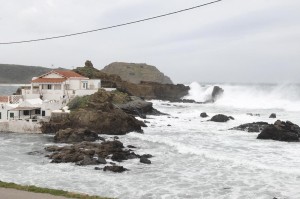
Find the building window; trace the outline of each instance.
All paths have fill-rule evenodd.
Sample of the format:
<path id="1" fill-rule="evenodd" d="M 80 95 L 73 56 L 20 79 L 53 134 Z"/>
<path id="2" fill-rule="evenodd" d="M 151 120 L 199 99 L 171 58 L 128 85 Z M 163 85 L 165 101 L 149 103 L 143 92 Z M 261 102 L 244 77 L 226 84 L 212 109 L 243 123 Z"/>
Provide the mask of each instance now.
<path id="1" fill-rule="evenodd" d="M 42 116 L 45 116 L 45 111 L 42 111 Z"/>
<path id="2" fill-rule="evenodd" d="M 88 89 L 88 82 L 82 82 L 83 85 L 83 89 Z"/>
<path id="3" fill-rule="evenodd" d="M 50 84 L 48 84 L 47 87 L 48 90 L 51 90 L 52 89 L 52 85 Z"/>
<path id="4" fill-rule="evenodd" d="M 35 114 L 40 115 L 41 114 L 41 110 L 40 109 L 36 109 L 35 112 Z"/>
<path id="5" fill-rule="evenodd" d="M 14 118 L 14 113 L 10 113 L 10 118 Z"/>
<path id="6" fill-rule="evenodd" d="M 29 110 L 24 110 L 23 113 L 25 116 L 31 115 L 30 114 Z"/>
<path id="7" fill-rule="evenodd" d="M 1 112 L 0 111 L 0 121 L 2 118 Z"/>

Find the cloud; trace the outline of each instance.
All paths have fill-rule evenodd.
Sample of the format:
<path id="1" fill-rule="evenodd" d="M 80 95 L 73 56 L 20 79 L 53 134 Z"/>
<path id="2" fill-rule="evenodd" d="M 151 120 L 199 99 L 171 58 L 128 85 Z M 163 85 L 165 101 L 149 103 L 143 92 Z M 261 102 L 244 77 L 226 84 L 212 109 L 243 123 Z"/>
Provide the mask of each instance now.
<path id="1" fill-rule="evenodd" d="M 285 79 L 291 79 L 299 82 L 295 74 L 299 74 L 300 70 L 297 64 L 300 60 L 299 52 L 300 14 L 300 2 L 296 0 L 279 0 L 268 1 L 254 0 L 250 1 L 228 0 L 217 4 L 205 7 L 192 11 L 147 22 L 81 36 L 67 38 L 36 43 L 7 46 L 0 46 L 0 62 L 5 63 L 49 66 L 72 68 L 72 66 L 82 66 L 86 59 L 91 59 L 96 67 L 101 68 L 113 61 L 144 62 L 154 65 L 177 82 L 190 82 L 196 80 L 210 82 L 273 82 Z M 48 0 L 44 1 L 34 0 L 21 1 L 13 0 L 8 1 L 0 0 L 0 27 L 5 27 L 1 32 L 0 42 L 46 37 L 83 31 L 117 24 L 174 11 L 199 4 L 198 0 L 183 1 L 179 0 L 168 0 L 164 1 L 156 0 L 149 1 L 143 0 L 89 0 L 85 1 L 77 0 Z M 285 73 L 281 73 L 284 66 Z"/>

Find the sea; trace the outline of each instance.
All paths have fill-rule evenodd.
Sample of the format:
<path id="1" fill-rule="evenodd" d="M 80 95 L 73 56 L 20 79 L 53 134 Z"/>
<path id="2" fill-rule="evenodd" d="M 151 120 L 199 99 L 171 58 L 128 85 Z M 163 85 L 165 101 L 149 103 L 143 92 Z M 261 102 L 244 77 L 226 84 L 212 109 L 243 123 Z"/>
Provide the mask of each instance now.
<path id="1" fill-rule="evenodd" d="M 193 99 L 200 102 L 206 100 L 215 85 L 219 86 L 224 89 L 224 94 L 214 104 L 177 103 L 155 100 L 151 101 L 156 109 L 169 115 L 153 116 L 147 116 L 148 127 L 143 128 L 144 134 L 132 132 L 119 137 L 125 146 L 129 144 L 136 146 L 135 152 L 139 154 L 153 154 L 152 164 L 148 165 L 140 163 L 138 159 L 129 160 L 119 164 L 130 170 L 120 174 L 94 170 L 94 166 L 76 166 L 72 163 L 54 164 L 46 157 L 43 150 L 46 146 L 53 145 L 51 135 L 45 135 L 10 133 L 0 133 L 0 180 L 21 184 L 52 188 L 122 199 L 203 199 L 274 199 L 300 199 L 300 143 L 293 143 L 256 139 L 258 133 L 251 133 L 228 129 L 245 123 L 261 121 L 273 123 L 278 119 L 291 121 L 296 124 L 300 125 L 300 84 L 205 84 L 194 82 L 190 84 L 191 89 L 187 99 Z M 207 120 L 215 114 L 223 114 L 232 116 L 236 119 L 225 123 L 216 123 Z M 206 112 L 210 117 L 205 119 L 200 117 L 200 112 Z M 271 113 L 276 113 L 277 119 L 268 118 Z M 108 139 L 112 136 L 104 136 Z"/>

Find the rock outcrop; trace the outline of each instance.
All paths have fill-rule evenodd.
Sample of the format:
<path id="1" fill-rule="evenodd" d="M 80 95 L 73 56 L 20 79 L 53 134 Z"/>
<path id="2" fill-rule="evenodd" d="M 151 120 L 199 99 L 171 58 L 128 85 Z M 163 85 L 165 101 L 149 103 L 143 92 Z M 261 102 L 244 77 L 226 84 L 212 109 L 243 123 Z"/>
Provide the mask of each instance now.
<path id="1" fill-rule="evenodd" d="M 224 91 L 221 87 L 217 86 L 215 86 L 214 85 L 213 90 L 211 94 L 212 95 L 208 97 L 210 98 L 203 102 L 204 103 L 213 103 L 219 98 L 223 95 Z"/>
<path id="2" fill-rule="evenodd" d="M 141 127 L 147 127 L 143 122 L 136 119 L 133 116 L 126 113 L 122 110 L 116 107 L 115 107 L 113 103 L 117 103 L 127 102 L 127 95 L 118 94 L 114 94 L 103 90 L 99 90 L 99 91 L 92 95 L 91 96 L 79 97 L 73 100 L 70 104 L 71 112 L 67 118 L 59 122 L 50 120 L 51 121 L 47 123 L 43 123 L 41 129 L 43 133 L 55 133 L 60 130 L 68 128 L 79 129 L 84 128 L 101 134 L 122 135 L 134 131 L 138 132 L 142 132 Z"/>
<path id="3" fill-rule="evenodd" d="M 299 142 L 300 134 L 300 127 L 297 125 L 289 121 L 284 122 L 279 120 L 278 120 L 273 124 L 269 125 L 264 128 L 262 132 L 258 135 L 257 139 L 269 139 L 281 141 L 292 142 Z"/>
<path id="4" fill-rule="evenodd" d="M 230 130 L 237 130 L 249 132 L 251 133 L 252 132 L 261 132 L 265 127 L 269 125 L 267 122 L 252 122 L 254 123 L 249 123 L 243 124 L 239 126 L 229 129 Z"/>
<path id="5" fill-rule="evenodd" d="M 120 76 L 122 80 L 137 84 L 141 83 L 141 81 L 148 81 L 155 82 L 163 84 L 172 84 L 172 82 L 170 78 L 166 76 L 161 72 L 154 66 L 148 65 L 144 63 L 129 63 L 119 62 L 115 62 L 105 66 L 102 70 L 103 72 Z"/>
<path id="6" fill-rule="evenodd" d="M 210 121 L 217 122 L 226 122 L 230 120 L 234 120 L 235 119 L 231 116 L 227 116 L 222 114 L 220 114 L 213 116 L 210 120 Z"/>
<path id="7" fill-rule="evenodd" d="M 112 161 L 121 162 L 125 160 L 131 159 L 135 159 L 139 158 L 143 160 L 146 165 L 152 162 L 147 159 L 153 157 L 150 155 L 140 155 L 136 154 L 130 149 L 125 149 L 122 142 L 116 140 L 113 141 L 106 141 L 99 143 L 83 142 L 71 145 L 65 146 L 59 147 L 61 146 L 50 146 L 45 148 L 46 151 L 51 153 L 46 156 L 52 159 L 51 163 L 68 163 L 70 162 L 80 166 L 90 165 L 107 164 L 107 159 L 111 159 Z"/>
<path id="8" fill-rule="evenodd" d="M 268 117 L 271 118 L 276 118 L 276 115 L 277 114 L 273 113 Z"/>
<path id="9" fill-rule="evenodd" d="M 105 73 L 94 68 L 88 67 L 77 67 L 74 71 L 86 77 L 91 78 L 101 78 L 101 83 L 103 87 L 111 87 L 116 88 L 121 91 L 133 96 L 137 96 L 146 99 L 158 99 L 163 100 L 178 101 L 183 97 L 187 95 L 190 88 L 182 84 L 172 85 L 174 84 L 164 84 L 153 82 L 149 82 L 143 81 L 139 84 L 132 83 L 121 79 L 120 76 L 111 74 Z"/>

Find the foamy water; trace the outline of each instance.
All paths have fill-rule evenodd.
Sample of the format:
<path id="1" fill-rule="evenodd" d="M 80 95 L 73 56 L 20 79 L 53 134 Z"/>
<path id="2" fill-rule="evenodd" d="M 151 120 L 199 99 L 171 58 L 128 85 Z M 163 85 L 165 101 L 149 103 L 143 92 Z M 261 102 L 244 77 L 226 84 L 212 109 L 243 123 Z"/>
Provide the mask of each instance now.
<path id="1" fill-rule="evenodd" d="M 279 119 L 293 121 L 299 125 L 300 112 L 294 109 L 290 110 L 277 104 L 269 108 L 253 102 L 253 106 L 245 106 L 251 102 L 251 98 L 244 96 L 249 102 L 230 105 L 226 95 L 236 94 L 241 100 L 243 95 L 236 90 L 241 89 L 246 89 L 246 86 L 221 86 L 225 91 L 223 98 L 215 104 L 202 105 L 196 104 L 171 103 L 160 101 L 153 101 L 155 108 L 170 115 L 166 116 L 149 116 L 147 127 L 144 134 L 132 133 L 119 137 L 125 145 L 130 144 L 138 147 L 136 153 L 142 154 L 147 153 L 154 155 L 151 165 L 140 164 L 138 159 L 130 160 L 120 164 L 131 170 L 121 174 L 110 173 L 93 170 L 94 166 L 80 167 L 73 164 L 50 164 L 48 159 L 43 154 L 37 155 L 26 155 L 31 151 L 40 150 L 51 143 L 51 137 L 43 135 L 0 134 L 0 153 L 1 157 L 0 170 L 0 180 L 68 190 L 98 195 L 120 198 L 165 198 L 169 199 L 178 198 L 203 198 L 213 199 L 220 198 L 229 199 L 236 198 L 243 199 L 252 198 L 272 199 L 273 197 L 295 199 L 300 198 L 300 143 L 288 143 L 269 140 L 256 140 L 257 133 L 248 133 L 240 131 L 229 131 L 228 129 L 241 124 L 256 121 L 266 121 L 271 123 L 277 120 L 268 118 L 271 112 L 276 112 Z M 209 122 L 199 117 L 200 113 L 205 111 L 210 116 L 220 113 L 233 116 L 235 120 L 224 123 Z M 293 102 L 292 107 L 298 103 L 297 96 L 281 97 L 275 97 L 275 89 L 266 93 L 267 100 L 272 93 L 274 101 L 287 100 Z M 207 88 L 198 94 L 199 99 L 206 95 L 210 86 L 202 87 L 197 88 Z M 257 90 L 249 86 L 249 93 L 259 93 L 261 88 Z M 249 112 L 260 113 L 261 117 L 245 115 Z"/>

